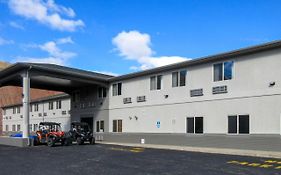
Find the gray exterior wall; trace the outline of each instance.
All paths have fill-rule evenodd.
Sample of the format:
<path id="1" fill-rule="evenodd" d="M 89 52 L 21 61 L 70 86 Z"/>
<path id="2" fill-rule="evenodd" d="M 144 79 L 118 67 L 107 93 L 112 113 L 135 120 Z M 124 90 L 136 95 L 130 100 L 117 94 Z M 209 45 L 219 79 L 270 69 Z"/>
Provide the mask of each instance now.
<path id="1" fill-rule="evenodd" d="M 186 86 L 180 87 L 172 87 L 172 72 L 177 70 L 166 72 L 159 72 L 159 75 L 163 75 L 162 80 L 162 90 L 150 91 L 150 77 L 152 75 L 134 78 L 122 81 L 122 96 L 112 96 L 112 83 L 109 92 L 109 132 L 112 132 L 112 120 L 118 119 L 122 119 L 123 123 L 123 132 L 171 133 L 186 133 L 186 117 L 204 117 L 204 133 L 209 134 L 226 134 L 228 129 L 228 115 L 235 115 L 248 114 L 250 117 L 250 134 L 280 134 L 281 94 L 281 58 L 281 48 L 249 55 L 232 58 L 225 58 L 225 61 L 230 60 L 234 61 L 233 79 L 224 81 L 216 82 L 213 81 L 213 63 L 208 63 L 190 67 L 186 67 L 187 73 L 186 82 Z M 226 85 L 229 93 L 212 95 L 212 87 Z M 198 97 L 190 97 L 190 90 L 199 88 L 203 88 L 204 96 Z M 136 103 L 136 97 L 146 95 L 146 102 Z M 128 104 L 123 104 L 123 98 L 132 97 L 132 103 Z M 275 82 L 275 86 L 269 87 L 269 82 Z M 161 123 L 160 128 L 156 127 L 157 120 Z M 168 98 L 163 97 L 168 94 Z"/>

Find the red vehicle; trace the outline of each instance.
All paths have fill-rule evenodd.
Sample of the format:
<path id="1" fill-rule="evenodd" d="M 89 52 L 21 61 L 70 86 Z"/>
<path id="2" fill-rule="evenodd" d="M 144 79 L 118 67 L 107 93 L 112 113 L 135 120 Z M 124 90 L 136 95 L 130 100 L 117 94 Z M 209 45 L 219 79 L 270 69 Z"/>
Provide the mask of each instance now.
<path id="1" fill-rule="evenodd" d="M 66 136 L 68 134 L 64 132 L 63 132 L 59 123 L 51 122 L 41 122 L 39 125 L 39 129 L 36 133 L 37 137 L 37 142 L 41 144 L 46 144 L 51 147 L 55 146 L 56 143 L 61 143 L 61 145 L 67 145 L 71 144 L 71 139 Z"/>

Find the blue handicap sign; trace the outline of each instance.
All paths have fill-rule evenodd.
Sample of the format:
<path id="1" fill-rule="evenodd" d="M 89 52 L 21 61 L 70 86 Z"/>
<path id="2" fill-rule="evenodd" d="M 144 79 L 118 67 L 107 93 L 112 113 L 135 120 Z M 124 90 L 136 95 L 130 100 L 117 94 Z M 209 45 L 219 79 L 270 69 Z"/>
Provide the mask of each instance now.
<path id="1" fill-rule="evenodd" d="M 159 128 L 160 128 L 160 121 L 157 121 L 156 123 L 156 127 Z"/>

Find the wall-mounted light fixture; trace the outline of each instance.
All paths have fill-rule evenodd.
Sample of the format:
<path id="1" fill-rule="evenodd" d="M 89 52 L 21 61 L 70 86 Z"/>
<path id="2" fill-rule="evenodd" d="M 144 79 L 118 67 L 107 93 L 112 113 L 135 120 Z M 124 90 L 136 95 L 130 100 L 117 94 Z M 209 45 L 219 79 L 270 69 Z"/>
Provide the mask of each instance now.
<path id="1" fill-rule="evenodd" d="M 129 116 L 129 119 L 132 120 L 132 118 L 133 117 Z"/>
<path id="2" fill-rule="evenodd" d="M 138 118 L 139 117 L 135 116 L 135 119 L 138 120 Z"/>
<path id="3" fill-rule="evenodd" d="M 269 83 L 269 87 L 271 87 L 275 86 L 276 82 L 275 84 L 275 81 L 273 81 Z"/>
<path id="4" fill-rule="evenodd" d="M 164 95 L 164 98 L 168 98 L 170 96 L 168 95 Z"/>

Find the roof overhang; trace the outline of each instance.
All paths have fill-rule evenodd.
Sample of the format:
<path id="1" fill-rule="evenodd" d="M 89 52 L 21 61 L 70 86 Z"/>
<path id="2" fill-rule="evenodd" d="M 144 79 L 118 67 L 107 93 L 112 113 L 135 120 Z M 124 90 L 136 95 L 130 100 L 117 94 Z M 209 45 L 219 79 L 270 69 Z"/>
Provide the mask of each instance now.
<path id="1" fill-rule="evenodd" d="M 72 91 L 83 87 L 96 86 L 102 86 L 107 87 L 109 83 L 108 79 L 113 77 L 111 76 L 102 74 L 78 69 L 61 66 L 50 64 L 23 63 L 16 63 L 5 69 L 0 72 L 0 86 L 22 86 L 22 77 L 28 70 L 30 78 L 31 83 L 31 88 L 35 88 L 42 89 L 60 91 L 68 93 Z"/>

